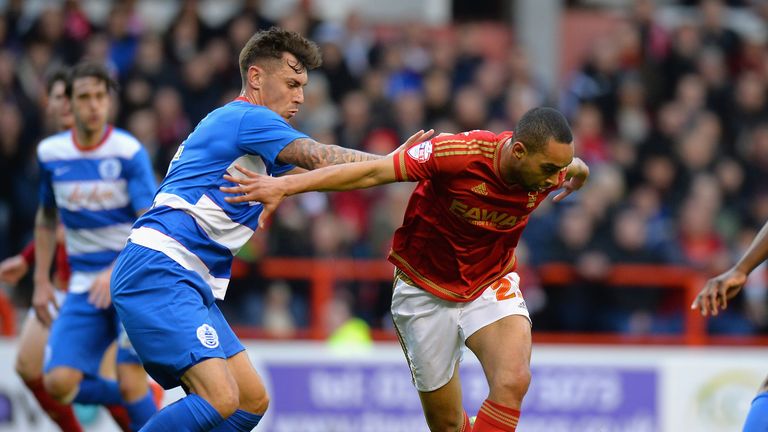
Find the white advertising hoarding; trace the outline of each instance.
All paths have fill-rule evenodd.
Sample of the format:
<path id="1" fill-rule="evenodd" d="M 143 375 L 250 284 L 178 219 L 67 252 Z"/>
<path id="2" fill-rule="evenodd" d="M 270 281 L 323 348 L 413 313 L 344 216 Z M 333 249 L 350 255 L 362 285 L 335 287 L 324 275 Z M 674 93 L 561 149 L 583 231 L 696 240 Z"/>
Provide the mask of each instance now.
<path id="1" fill-rule="evenodd" d="M 523 407 L 519 430 L 527 432 L 674 432 L 682 431 L 713 432 L 738 432 L 756 390 L 768 372 L 768 349 L 707 348 L 698 349 L 647 347 L 546 346 L 534 346 L 532 365 L 533 381 Z M 369 350 L 333 350 L 316 343 L 250 343 L 246 345 L 256 368 L 263 376 L 271 396 L 270 412 L 256 430 L 262 432 L 411 432 L 427 431 L 400 347 L 395 344 L 380 344 Z M 0 385 L 0 432 L 57 431 L 56 427 L 46 418 L 13 371 L 16 341 L 4 339 L 0 343 Z M 487 394 L 487 385 L 477 360 L 468 352 L 461 368 L 465 408 L 473 416 Z M 86 431 L 98 432 L 118 431 L 105 410 L 93 407 L 77 407 Z M 166 404 L 181 396 L 180 389 L 166 393 Z"/>

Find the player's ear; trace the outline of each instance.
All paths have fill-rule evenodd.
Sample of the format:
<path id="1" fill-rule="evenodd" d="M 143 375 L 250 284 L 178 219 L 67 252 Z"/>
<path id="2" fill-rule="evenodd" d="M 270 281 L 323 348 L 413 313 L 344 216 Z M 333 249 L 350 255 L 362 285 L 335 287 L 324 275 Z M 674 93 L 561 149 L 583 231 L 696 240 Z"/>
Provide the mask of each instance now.
<path id="1" fill-rule="evenodd" d="M 248 83 L 252 88 L 257 89 L 261 87 L 262 81 L 264 75 L 264 71 L 261 67 L 254 65 L 250 65 L 247 72 Z"/>
<path id="2" fill-rule="evenodd" d="M 525 144 L 520 141 L 515 141 L 512 146 L 512 155 L 518 159 L 522 159 L 528 152 L 527 148 L 526 148 Z"/>

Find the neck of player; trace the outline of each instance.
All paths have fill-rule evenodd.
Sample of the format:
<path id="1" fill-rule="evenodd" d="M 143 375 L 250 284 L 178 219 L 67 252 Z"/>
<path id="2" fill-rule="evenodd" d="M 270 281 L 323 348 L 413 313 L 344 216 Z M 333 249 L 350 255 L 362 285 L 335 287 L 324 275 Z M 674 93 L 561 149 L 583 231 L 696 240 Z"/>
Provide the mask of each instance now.
<path id="1" fill-rule="evenodd" d="M 499 173 L 501 176 L 503 181 L 509 185 L 514 185 L 519 184 L 514 173 L 514 168 L 513 164 L 515 159 L 512 153 L 512 140 L 510 137 L 506 142 L 502 144 L 502 148 L 500 151 L 500 156 Z"/>
<path id="2" fill-rule="evenodd" d="M 99 144 L 99 143 L 103 137 L 107 127 L 105 124 L 101 129 L 93 130 L 88 130 L 84 128 L 77 126 L 74 128 L 76 136 L 76 142 L 82 147 L 94 147 Z"/>
<path id="3" fill-rule="evenodd" d="M 245 98 L 249 103 L 257 105 L 263 105 L 261 95 L 257 90 L 247 88 L 242 90 L 239 96 Z"/>

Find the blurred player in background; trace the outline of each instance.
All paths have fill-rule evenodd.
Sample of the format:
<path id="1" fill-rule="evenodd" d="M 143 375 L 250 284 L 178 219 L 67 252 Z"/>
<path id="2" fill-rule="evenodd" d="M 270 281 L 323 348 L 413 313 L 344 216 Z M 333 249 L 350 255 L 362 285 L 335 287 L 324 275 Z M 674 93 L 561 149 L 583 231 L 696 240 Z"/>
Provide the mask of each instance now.
<path id="1" fill-rule="evenodd" d="M 46 350 L 44 384 L 47 391 L 59 402 L 124 406 L 129 416 L 131 430 L 138 430 L 157 410 L 148 386 L 146 374 L 131 348 L 122 342 L 118 348 L 117 382 L 99 377 L 99 365 L 106 349 L 118 337 L 120 325 L 109 297 L 109 281 L 112 263 L 124 244 L 135 217 L 149 206 L 155 187 L 153 174 L 147 153 L 136 139 L 123 131 L 117 130 L 107 123 L 110 106 L 110 91 L 116 86 L 103 65 L 85 62 L 74 67 L 70 74 L 66 90 L 74 118 L 74 128 L 43 140 L 37 149 L 41 170 L 41 194 L 35 229 L 35 260 L 33 305 L 37 316 L 43 325 L 52 327 Z M 56 319 L 52 320 L 51 305 L 58 307 L 50 278 L 59 214 L 65 230 L 67 256 L 72 270 L 68 293 Z"/>
<path id="2" fill-rule="evenodd" d="M 514 132 L 499 134 L 477 130 L 454 135 L 445 135 L 401 149 L 386 158 L 368 162 L 335 166 L 296 176 L 274 179 L 237 167 L 247 178 L 225 177 L 241 185 L 222 189 L 226 192 L 246 194 L 227 198 L 229 203 L 263 202 L 262 222 L 286 196 L 313 190 L 352 190 L 400 181 L 419 181 L 407 207 L 403 225 L 396 231 L 389 259 L 397 268 L 392 303 L 393 321 L 420 396 L 427 423 L 432 431 L 515 431 L 518 422 L 521 404 L 530 382 L 531 322 L 520 288 L 516 267 L 515 248 L 531 213 L 555 188 L 566 188 L 554 199 L 558 201 L 584 184 L 590 170 L 574 154 L 572 133 L 566 119 L 554 109 L 536 108 L 523 115 Z M 461 389 L 457 371 L 464 343 L 477 355 L 489 383 L 490 394 L 481 406 L 473 429 L 462 406 Z"/>
<path id="3" fill-rule="evenodd" d="M 43 357 L 48 338 L 48 329 L 35 317 L 34 310 L 30 309 L 22 328 L 19 338 L 19 350 L 17 354 L 15 367 L 16 372 L 38 401 L 43 409 L 62 430 L 76 432 L 82 430 L 75 416 L 71 405 L 61 403 L 52 398 L 45 390 L 43 382 Z M 74 123 L 66 93 L 67 71 L 62 69 L 52 73 L 47 81 L 46 118 L 49 130 L 53 132 L 58 132 L 71 129 Z M 0 262 L 0 281 L 10 285 L 15 285 L 27 274 L 34 264 L 35 249 L 33 240 L 20 254 L 8 258 Z M 63 302 L 70 275 L 64 243 L 63 226 L 57 228 L 57 243 L 55 255 L 55 270 L 56 301 L 59 305 Z M 102 360 L 100 371 L 101 376 L 115 378 L 115 347 L 113 343 Z M 123 430 L 128 432 L 130 421 L 124 408 L 118 405 L 111 405 L 107 408 Z"/>
<path id="4" fill-rule="evenodd" d="M 62 430 L 77 432 L 82 430 L 75 416 L 71 405 L 58 402 L 46 392 L 43 383 L 43 356 L 48 337 L 48 328 L 38 321 L 32 310 L 25 320 L 19 339 L 19 349 L 16 360 L 16 372 L 38 401 L 43 409 Z M 67 71 L 59 70 L 50 75 L 46 85 L 47 95 L 45 117 L 49 124 L 52 132 L 58 132 L 70 129 L 74 122 L 66 94 Z M 31 242 L 20 254 L 6 259 L 0 265 L 0 281 L 13 286 L 27 274 L 34 262 L 34 242 Z M 69 269 L 63 244 L 58 240 L 55 255 L 56 267 L 55 284 L 58 288 L 55 292 L 57 302 L 63 301 L 69 277 Z M 56 234 L 61 241 L 61 229 Z"/>
<path id="5" fill-rule="evenodd" d="M 760 264 L 768 258 L 768 223 L 766 223 L 759 232 L 745 253 L 731 269 L 709 280 L 697 296 L 692 305 L 691 309 L 698 309 L 705 316 L 709 315 L 717 316 L 720 310 L 726 310 L 729 300 L 736 296 L 746 284 L 749 274 Z M 753 401 L 743 428 L 743 432 L 763 432 L 768 431 L 768 377 L 763 383 Z"/>
<path id="6" fill-rule="evenodd" d="M 184 386 L 187 396 L 161 410 L 145 427 L 144 431 L 251 431 L 258 423 L 269 405 L 266 390 L 242 346 L 216 305 L 214 299 L 223 299 L 227 289 L 233 257 L 254 233 L 262 206 L 229 205 L 218 187 L 230 184 L 221 177 L 228 172 L 234 174 L 235 163 L 273 175 L 299 172 L 338 163 L 362 161 L 381 157 L 315 141 L 287 124 L 304 101 L 303 88 L 307 83 L 307 71 L 321 65 L 319 47 L 295 33 L 273 28 L 256 34 L 244 45 L 239 58 L 243 90 L 238 98 L 208 114 L 180 146 L 158 191 L 152 208 L 137 221 L 125 249 L 117 260 L 112 281 L 113 300 L 127 332 L 147 371 L 165 388 Z"/>

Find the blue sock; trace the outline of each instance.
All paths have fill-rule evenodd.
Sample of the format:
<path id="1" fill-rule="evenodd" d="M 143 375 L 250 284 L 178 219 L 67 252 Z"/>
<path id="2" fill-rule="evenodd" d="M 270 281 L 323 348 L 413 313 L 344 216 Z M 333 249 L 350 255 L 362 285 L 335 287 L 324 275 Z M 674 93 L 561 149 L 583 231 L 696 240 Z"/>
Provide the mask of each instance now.
<path id="1" fill-rule="evenodd" d="M 262 415 L 257 415 L 239 409 L 217 427 L 210 432 L 250 432 L 258 424 L 262 417 Z"/>
<path id="2" fill-rule="evenodd" d="M 190 394 L 183 398 L 157 412 L 144 426 L 140 432 L 205 432 L 211 430 L 224 420 L 219 414 L 206 400 L 195 394 Z"/>
<path id="3" fill-rule="evenodd" d="M 757 395 L 753 400 L 743 428 L 743 432 L 761 432 L 768 431 L 768 392 L 764 392 Z"/>
<path id="4" fill-rule="evenodd" d="M 83 404 L 109 405 L 120 404 L 123 402 L 117 382 L 97 377 L 85 377 L 80 383 L 78 392 L 73 402 Z"/>
<path id="5" fill-rule="evenodd" d="M 124 405 L 131 420 L 130 426 L 132 431 L 137 431 L 158 411 L 153 399 L 152 392 L 148 391 L 144 397 L 132 403 L 125 402 Z"/>

